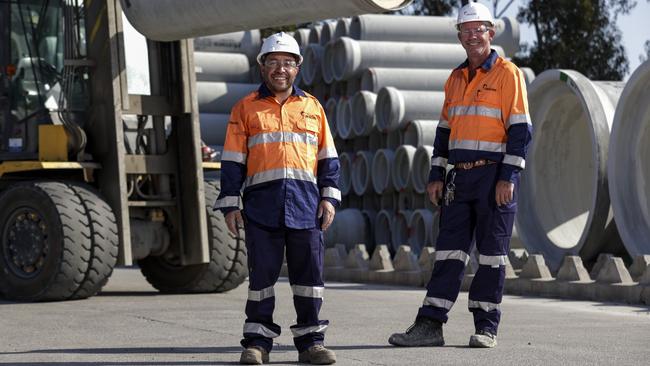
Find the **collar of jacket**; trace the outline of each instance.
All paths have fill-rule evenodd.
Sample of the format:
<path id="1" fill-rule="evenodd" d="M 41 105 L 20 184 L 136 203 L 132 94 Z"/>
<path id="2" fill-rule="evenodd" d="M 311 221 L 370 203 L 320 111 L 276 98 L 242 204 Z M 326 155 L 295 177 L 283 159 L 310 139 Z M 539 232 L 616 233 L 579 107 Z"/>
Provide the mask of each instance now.
<path id="1" fill-rule="evenodd" d="M 275 96 L 275 94 L 268 88 L 264 82 L 263 82 L 258 89 L 258 94 L 257 99 L 263 99 L 267 97 Z M 297 85 L 292 85 L 292 96 L 297 96 L 306 97 L 306 95 L 304 91 L 296 86 Z"/>
<path id="2" fill-rule="evenodd" d="M 498 57 L 499 57 L 497 52 L 493 49 L 491 49 L 490 55 L 486 59 L 481 65 L 480 67 L 484 69 L 486 72 L 491 70 L 492 67 L 496 61 Z M 469 65 L 469 61 L 467 58 L 465 61 L 456 68 L 457 69 L 467 68 Z"/>

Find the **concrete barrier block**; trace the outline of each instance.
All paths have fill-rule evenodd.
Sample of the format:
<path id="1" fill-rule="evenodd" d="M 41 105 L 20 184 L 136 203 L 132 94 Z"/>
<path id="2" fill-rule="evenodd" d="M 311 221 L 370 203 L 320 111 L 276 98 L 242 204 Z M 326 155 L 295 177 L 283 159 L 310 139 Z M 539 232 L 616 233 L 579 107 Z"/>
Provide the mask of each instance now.
<path id="1" fill-rule="evenodd" d="M 650 286 L 650 265 L 648 265 L 643 273 L 638 279 L 639 284 L 642 285 L 646 286 Z"/>
<path id="2" fill-rule="evenodd" d="M 606 302 L 613 302 L 640 303 L 642 298 L 643 286 L 639 286 L 638 284 L 631 282 L 633 283 L 617 283 L 613 284 L 599 283 L 593 284 L 596 288 L 595 293 L 595 298 L 592 300 Z"/>
<path id="3" fill-rule="evenodd" d="M 640 277 L 643 275 L 647 268 L 650 263 L 650 255 L 639 255 L 634 258 L 632 265 L 629 268 L 629 272 L 634 281 L 639 281 Z"/>
<path id="4" fill-rule="evenodd" d="M 589 274 L 583 264 L 581 257 L 577 256 L 565 256 L 562 264 L 557 274 L 557 280 L 570 282 L 571 281 L 591 281 Z"/>
<path id="5" fill-rule="evenodd" d="M 431 247 L 426 247 L 421 250 L 420 256 L 418 260 L 418 265 L 420 266 L 421 270 L 422 283 L 425 285 L 429 282 L 432 272 L 435 261 L 435 249 Z"/>
<path id="6" fill-rule="evenodd" d="M 344 262 L 348 255 L 348 253 L 347 248 L 345 244 L 337 244 L 333 247 L 336 248 L 339 253 L 339 256 Z"/>
<path id="7" fill-rule="evenodd" d="M 642 293 L 642 302 L 646 304 L 646 305 L 650 305 L 650 286 L 643 286 Z"/>
<path id="8" fill-rule="evenodd" d="M 562 298 L 566 299 L 585 300 L 594 300 L 596 297 L 596 290 L 595 281 L 591 280 L 586 281 L 573 281 L 567 282 L 563 281 L 559 281 L 555 284 L 556 288 L 556 296 Z"/>
<path id="9" fill-rule="evenodd" d="M 508 258 L 506 261 L 505 268 L 505 277 L 506 279 L 511 278 L 516 278 L 518 277 L 513 267 Z"/>
<path id="10" fill-rule="evenodd" d="M 557 286 L 558 281 L 552 278 L 539 278 L 537 279 L 526 279 L 530 282 L 529 287 L 529 291 L 528 295 L 533 295 L 543 297 L 558 297 L 557 290 Z"/>
<path id="11" fill-rule="evenodd" d="M 511 249 L 508 254 L 508 256 L 509 260 L 512 265 L 513 268 L 517 270 L 522 269 L 528 259 L 528 252 L 524 249 Z"/>
<path id="12" fill-rule="evenodd" d="M 366 248 L 364 244 L 356 244 L 353 249 L 349 252 L 345 262 L 344 267 L 340 272 L 343 279 L 353 282 L 368 282 L 369 262 L 369 257 Z"/>
<path id="13" fill-rule="evenodd" d="M 596 277 L 596 282 L 606 284 L 632 284 L 633 281 L 623 261 L 620 257 L 609 257 L 605 262 Z"/>
<path id="14" fill-rule="evenodd" d="M 375 249 L 369 263 L 369 270 L 394 270 L 393 264 L 390 257 L 390 253 L 387 245 L 378 245 Z"/>
<path id="15" fill-rule="evenodd" d="M 520 274 L 519 275 L 520 278 L 537 279 L 551 279 L 552 277 L 548 268 L 545 263 L 543 256 L 539 254 L 534 254 L 529 257 Z"/>
<path id="16" fill-rule="evenodd" d="M 344 269 L 344 259 L 340 257 L 339 249 L 333 247 L 331 248 L 326 248 L 324 255 L 324 277 L 325 281 L 338 281 L 342 280 L 340 275 L 340 271 Z"/>
<path id="17" fill-rule="evenodd" d="M 395 268 L 394 277 L 394 284 L 413 286 L 422 286 L 422 281 L 421 270 L 418 264 L 418 261 L 415 255 L 409 246 L 403 245 L 398 248 L 398 249 L 393 262 L 393 267 Z"/>
<path id="18" fill-rule="evenodd" d="M 603 266 L 608 259 L 613 257 L 613 255 L 609 253 L 602 253 L 598 255 L 597 260 L 593 267 L 592 267 L 590 272 L 590 278 L 595 279 Z"/>

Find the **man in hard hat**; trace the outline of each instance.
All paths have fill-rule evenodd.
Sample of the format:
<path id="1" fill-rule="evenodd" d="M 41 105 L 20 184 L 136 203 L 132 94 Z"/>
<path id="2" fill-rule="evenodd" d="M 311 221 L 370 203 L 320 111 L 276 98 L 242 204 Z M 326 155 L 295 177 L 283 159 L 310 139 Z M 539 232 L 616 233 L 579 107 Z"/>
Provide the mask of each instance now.
<path id="1" fill-rule="evenodd" d="M 437 128 L 427 193 L 434 204 L 442 204 L 434 267 L 423 304 L 419 309 L 415 322 L 405 333 L 392 334 L 388 342 L 397 346 L 444 346 L 442 326 L 448 319 L 448 313 L 456 301 L 474 237 L 479 254 L 479 266 L 469 290 L 469 310 L 473 313 L 475 332 L 468 341 L 471 347 L 490 348 L 496 346 L 507 257 L 516 208 L 516 194 L 520 171 L 524 168 L 526 152 L 531 139 L 532 127 L 528 111 L 526 88 L 523 74 L 514 64 L 498 55 L 490 46 L 494 35 L 494 22 L 488 8 L 481 4 L 471 2 L 461 8 L 457 20 L 458 37 L 467 54 L 466 61 L 453 70 L 445 85 L 445 100 Z M 445 186 L 445 169 L 448 163 L 454 166 L 447 174 Z"/>
<path id="2" fill-rule="evenodd" d="M 338 187 L 339 161 L 323 108 L 316 98 L 293 85 L 303 59 L 297 42 L 288 34 L 282 32 L 270 36 L 265 40 L 257 57 L 263 81 L 258 90 L 246 96 L 233 107 L 228 127 L 222 156 L 221 191 L 214 207 L 224 213 L 228 228 L 234 236 L 242 226 L 245 230 L 249 272 L 249 288 L 242 342 L 244 349 L 239 362 L 243 364 L 261 364 L 268 361 L 274 338 L 280 336 L 281 328 L 272 321 L 275 299 L 274 286 L 279 276 L 285 252 L 297 321 L 291 327 L 300 362 L 316 364 L 331 364 L 336 362 L 335 353 L 322 346 L 329 321 L 318 319 L 324 292 L 323 275 L 323 233 L 331 224 L 341 197 Z M 243 215 L 239 208 L 240 193 L 243 186 Z"/>

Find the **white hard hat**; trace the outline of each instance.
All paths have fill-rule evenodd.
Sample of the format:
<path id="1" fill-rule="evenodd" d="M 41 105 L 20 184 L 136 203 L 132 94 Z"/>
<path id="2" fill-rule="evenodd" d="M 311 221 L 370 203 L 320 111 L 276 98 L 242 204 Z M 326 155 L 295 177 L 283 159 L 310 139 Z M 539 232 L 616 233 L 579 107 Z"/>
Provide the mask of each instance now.
<path id="1" fill-rule="evenodd" d="M 471 1 L 462 7 L 459 12 L 456 24 L 457 28 L 462 23 L 478 21 L 483 22 L 488 22 L 494 26 L 494 21 L 491 14 L 490 10 L 484 5 L 480 3 Z"/>
<path id="2" fill-rule="evenodd" d="M 302 64 L 303 58 L 300 53 L 300 49 L 298 44 L 296 40 L 290 35 L 284 32 L 280 32 L 270 36 L 264 40 L 260 51 L 257 57 L 257 62 L 262 65 L 262 58 L 265 54 L 275 52 L 284 52 L 293 54 L 298 57 L 298 65 Z"/>

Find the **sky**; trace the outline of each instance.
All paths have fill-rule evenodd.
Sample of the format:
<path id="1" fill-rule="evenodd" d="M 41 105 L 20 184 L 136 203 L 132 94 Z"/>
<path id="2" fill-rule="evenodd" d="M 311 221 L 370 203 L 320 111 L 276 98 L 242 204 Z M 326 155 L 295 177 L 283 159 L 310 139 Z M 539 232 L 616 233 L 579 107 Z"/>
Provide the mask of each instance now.
<path id="1" fill-rule="evenodd" d="M 630 14 L 626 15 L 619 15 L 617 21 L 617 25 L 622 34 L 622 42 L 626 52 L 629 65 L 629 71 L 626 79 L 640 64 L 639 56 L 644 53 L 644 43 L 650 39 L 650 29 L 645 24 L 648 20 L 648 15 L 650 15 L 650 2 L 646 0 L 637 0 L 637 4 Z M 536 37 L 532 28 L 524 24 L 520 24 L 520 43 L 526 42 L 532 44 Z M 526 1 L 518 0 L 514 0 L 506 11 L 503 16 L 509 16 L 516 17 L 519 7 Z M 491 9 L 492 9 L 492 1 L 479 0 Z M 509 0 L 502 0 L 498 3 L 500 8 L 507 4 Z"/>

